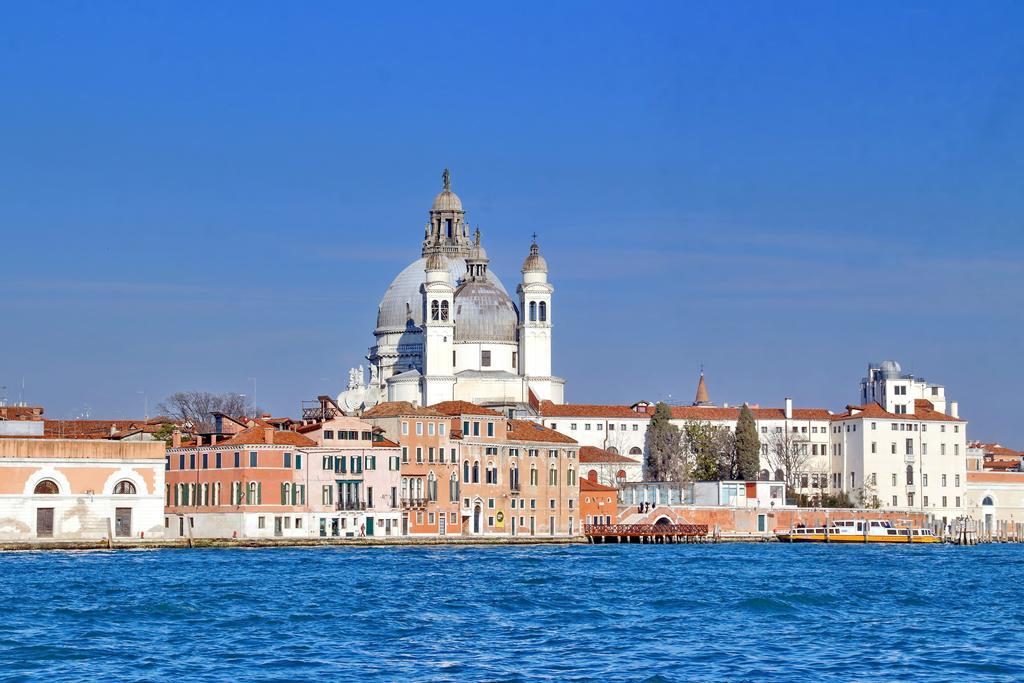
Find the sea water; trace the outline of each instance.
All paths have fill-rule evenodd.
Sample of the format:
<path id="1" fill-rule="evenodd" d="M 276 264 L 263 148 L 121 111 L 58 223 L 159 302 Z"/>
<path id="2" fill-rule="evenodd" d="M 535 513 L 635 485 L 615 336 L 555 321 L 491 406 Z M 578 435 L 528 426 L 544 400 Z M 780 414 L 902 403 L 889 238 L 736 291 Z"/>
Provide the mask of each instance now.
<path id="1" fill-rule="evenodd" d="M 840 546 L 772 544 L 672 545 L 612 545 L 597 546 L 367 547 L 0 553 L 0 680 L 210 680 L 554 680 L 1024 680 L 1024 546 Z"/>

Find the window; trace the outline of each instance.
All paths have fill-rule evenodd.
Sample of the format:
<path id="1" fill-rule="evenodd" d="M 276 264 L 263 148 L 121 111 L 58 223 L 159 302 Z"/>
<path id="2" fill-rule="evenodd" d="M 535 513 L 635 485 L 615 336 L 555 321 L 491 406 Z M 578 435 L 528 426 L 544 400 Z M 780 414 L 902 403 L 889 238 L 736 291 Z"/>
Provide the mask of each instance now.
<path id="1" fill-rule="evenodd" d="M 449 488 L 449 498 L 450 502 L 457 502 L 459 498 L 459 484 L 457 475 L 454 471 L 450 477 Z"/>
<path id="2" fill-rule="evenodd" d="M 59 495 L 59 490 L 58 485 L 53 480 L 45 479 L 37 483 L 33 491 L 33 494 L 38 495 Z"/>
<path id="3" fill-rule="evenodd" d="M 946 488 L 947 484 L 947 475 L 942 473 L 941 478 L 941 486 Z"/>
<path id="4" fill-rule="evenodd" d="M 928 507 L 929 503 L 928 496 L 923 496 L 923 505 L 924 507 Z"/>
<path id="5" fill-rule="evenodd" d="M 433 464 L 435 461 L 435 447 L 428 447 L 428 463 Z"/>
<path id="6" fill-rule="evenodd" d="M 196 469 L 196 454 L 193 453 L 189 455 L 189 469 Z"/>
<path id="7" fill-rule="evenodd" d="M 947 498 L 946 496 L 942 496 L 941 500 L 942 502 L 942 507 L 947 507 Z"/>
<path id="8" fill-rule="evenodd" d="M 493 437 L 494 435 L 494 423 L 492 422 L 488 422 L 487 425 L 487 436 L 489 437 Z"/>
<path id="9" fill-rule="evenodd" d="M 116 484 L 113 490 L 113 495 L 136 495 L 136 487 L 131 481 L 123 480 Z"/>
<path id="10" fill-rule="evenodd" d="M 570 430 L 573 431 L 577 430 L 577 423 L 570 423 Z M 554 427 L 551 428 L 554 429 Z"/>
<path id="11" fill-rule="evenodd" d="M 435 434 L 435 423 L 431 422 L 429 423 L 428 424 L 428 436 L 434 436 Z"/>
<path id="12" fill-rule="evenodd" d="M 472 483 L 479 483 L 480 479 L 479 474 L 480 474 L 479 469 L 479 462 L 474 462 L 472 469 Z"/>
<path id="13" fill-rule="evenodd" d="M 914 484 L 914 473 L 912 465 L 907 465 L 906 470 L 906 483 L 908 486 Z"/>
<path id="14" fill-rule="evenodd" d="M 474 421 L 473 424 L 473 436 L 479 436 L 480 434 L 480 424 L 478 421 Z"/>
<path id="15" fill-rule="evenodd" d="M 922 486 L 927 487 L 928 485 L 928 475 L 926 474 L 922 474 Z"/>
<path id="16" fill-rule="evenodd" d="M 431 315 L 431 320 L 436 321 L 440 319 L 440 309 L 438 300 L 432 300 L 430 309 Z"/>
<path id="17" fill-rule="evenodd" d="M 518 354 L 515 350 L 512 353 L 512 366 L 513 370 L 517 370 L 518 368 Z"/>
<path id="18" fill-rule="evenodd" d="M 416 450 L 416 463 L 423 463 L 423 451 L 422 447 L 417 447 Z"/>
<path id="19" fill-rule="evenodd" d="M 961 475 L 958 474 L 954 475 L 954 486 L 959 488 L 960 484 L 960 476 Z M 957 506 L 959 507 L 959 502 Z"/>
<path id="20" fill-rule="evenodd" d="M 249 457 L 249 467 L 254 468 L 258 466 L 258 452 L 250 452 Z"/>
<path id="21" fill-rule="evenodd" d="M 302 455 L 297 453 L 294 458 L 295 462 L 295 469 L 298 470 L 302 469 Z"/>
<path id="22" fill-rule="evenodd" d="M 401 458 L 401 462 L 403 463 L 407 463 L 409 462 L 408 455 L 408 447 L 402 447 L 401 452 L 402 453 Z"/>
<path id="23" fill-rule="evenodd" d="M 408 435 L 409 433 L 408 422 L 403 421 L 401 424 L 401 431 L 402 435 Z"/>
<path id="24" fill-rule="evenodd" d="M 241 467 L 240 452 L 234 452 L 234 466 L 235 468 L 239 468 Z"/>
<path id="25" fill-rule="evenodd" d="M 535 301 L 531 301 L 529 305 L 529 317 L 530 321 L 537 321 L 537 305 Z"/>
<path id="26" fill-rule="evenodd" d="M 291 453 L 285 452 L 283 455 L 283 468 L 291 468 Z"/>
<path id="27" fill-rule="evenodd" d="M 491 350 L 482 350 L 481 353 L 481 367 L 491 367 Z"/>
<path id="28" fill-rule="evenodd" d="M 542 323 L 547 320 L 547 307 L 546 302 L 542 301 L 539 304 L 539 319 Z"/>
<path id="29" fill-rule="evenodd" d="M 897 486 L 897 474 L 893 472 L 891 476 L 892 480 L 892 486 Z"/>
<path id="30" fill-rule="evenodd" d="M 446 322 L 449 318 L 449 304 L 447 300 L 442 300 L 440 306 L 441 320 Z"/>
<path id="31" fill-rule="evenodd" d="M 421 422 L 416 422 L 415 432 L 417 436 L 419 436 L 423 435 L 423 423 Z"/>

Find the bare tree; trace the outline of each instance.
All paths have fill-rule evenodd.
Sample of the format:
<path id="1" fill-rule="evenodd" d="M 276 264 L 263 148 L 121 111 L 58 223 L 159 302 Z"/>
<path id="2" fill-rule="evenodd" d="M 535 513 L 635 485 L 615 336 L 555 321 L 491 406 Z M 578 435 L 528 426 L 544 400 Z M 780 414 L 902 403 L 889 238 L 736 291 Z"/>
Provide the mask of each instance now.
<path id="1" fill-rule="evenodd" d="M 767 453 L 765 457 L 771 476 L 781 472 L 783 480 L 790 491 L 795 490 L 798 486 L 799 475 L 807 470 L 808 465 L 812 458 L 810 451 L 808 440 L 800 435 L 787 429 L 783 429 L 769 435 L 767 442 Z"/>
<path id="2" fill-rule="evenodd" d="M 180 423 L 191 422 L 196 433 L 205 433 L 213 430 L 212 412 L 220 412 L 233 417 L 239 417 L 254 413 L 255 409 L 245 396 L 233 393 L 215 394 L 208 392 L 189 391 L 191 392 L 178 392 L 170 396 L 158 405 L 158 410 L 163 414 Z"/>

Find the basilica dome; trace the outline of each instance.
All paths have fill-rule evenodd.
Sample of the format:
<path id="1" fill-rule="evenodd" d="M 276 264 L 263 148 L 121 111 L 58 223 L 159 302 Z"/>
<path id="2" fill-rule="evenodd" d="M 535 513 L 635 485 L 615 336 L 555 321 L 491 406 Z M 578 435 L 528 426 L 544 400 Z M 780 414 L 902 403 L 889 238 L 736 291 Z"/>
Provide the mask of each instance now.
<path id="1" fill-rule="evenodd" d="M 409 264 L 392 282 L 379 303 L 376 329 L 375 333 L 400 332 L 406 330 L 409 323 L 417 327 L 423 323 L 422 296 L 420 289 L 426 279 L 426 258 L 422 257 Z M 454 288 L 465 278 L 467 269 L 465 259 L 459 256 L 436 255 L 447 261 L 450 282 Z M 486 282 L 508 299 L 505 287 L 489 269 L 486 274 Z M 516 327 L 513 323 L 513 334 Z"/>
<path id="2" fill-rule="evenodd" d="M 491 342 L 516 342 L 519 316 L 516 307 L 503 288 L 487 280 L 473 279 L 462 284 L 454 294 L 455 326 L 454 337 L 455 341 Z"/>
<path id="3" fill-rule="evenodd" d="M 463 211 L 461 199 L 453 192 L 449 189 L 444 189 L 435 198 L 431 211 Z"/>

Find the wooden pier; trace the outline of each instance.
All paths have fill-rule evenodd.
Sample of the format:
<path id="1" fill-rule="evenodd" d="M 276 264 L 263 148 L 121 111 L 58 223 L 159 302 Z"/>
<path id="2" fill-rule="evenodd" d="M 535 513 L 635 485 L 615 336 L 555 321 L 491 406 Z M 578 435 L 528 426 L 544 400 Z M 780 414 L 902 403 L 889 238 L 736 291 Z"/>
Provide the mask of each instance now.
<path id="1" fill-rule="evenodd" d="M 708 525 L 681 524 L 614 524 L 602 525 L 586 524 L 584 528 L 584 534 L 590 543 L 701 543 L 713 540 L 709 535 Z"/>
<path id="2" fill-rule="evenodd" d="M 943 527 L 941 521 L 932 522 L 932 531 L 946 542 L 958 545 L 977 545 L 981 543 L 1024 543 L 1024 523 L 1001 520 L 994 521 L 987 525 L 983 521 L 967 517 L 963 517 L 952 520 L 947 527 Z"/>

